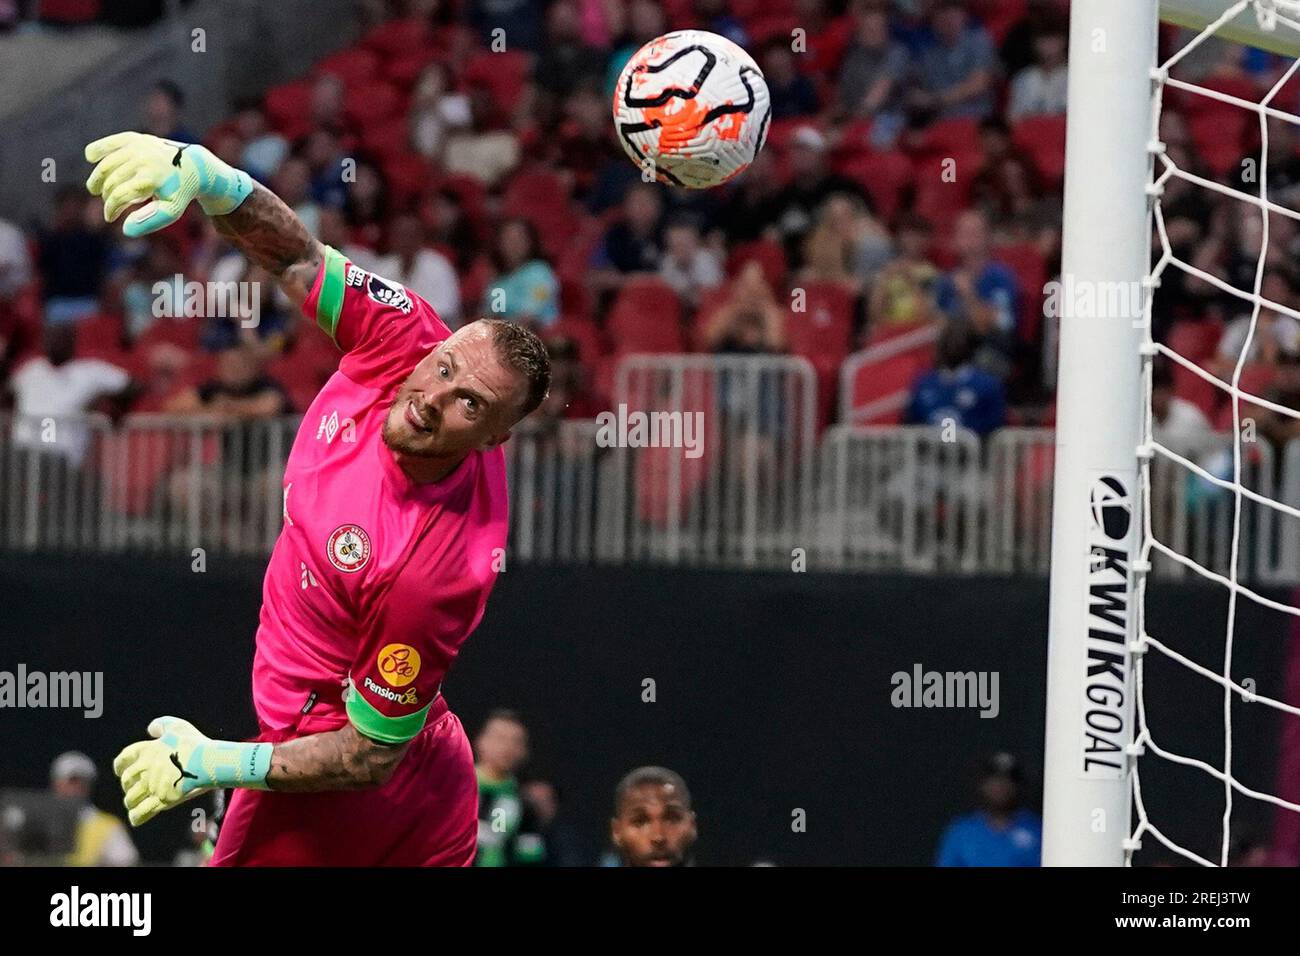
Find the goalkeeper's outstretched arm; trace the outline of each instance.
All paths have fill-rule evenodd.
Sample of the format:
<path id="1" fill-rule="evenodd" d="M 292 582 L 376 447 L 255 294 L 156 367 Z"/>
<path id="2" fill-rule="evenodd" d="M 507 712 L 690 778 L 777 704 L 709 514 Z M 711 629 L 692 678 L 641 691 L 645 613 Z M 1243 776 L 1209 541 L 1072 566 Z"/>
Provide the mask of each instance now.
<path id="1" fill-rule="evenodd" d="M 299 307 L 307 297 L 324 258 L 324 249 L 283 201 L 241 171 L 233 168 L 200 145 L 182 143 L 140 133 L 122 132 L 96 140 L 85 148 L 85 158 L 96 165 L 85 185 L 92 194 L 103 196 L 105 220 L 112 222 L 129 209 L 123 228 L 130 238 L 149 234 L 176 222 L 192 202 L 197 201 L 222 236 L 254 262 L 276 276 L 282 289 Z"/>
<path id="2" fill-rule="evenodd" d="M 324 248 L 308 231 L 296 214 L 276 195 L 259 184 L 254 184 L 251 192 L 240 205 L 228 213 L 210 217 L 218 233 L 239 250 L 250 260 L 276 277 L 281 288 L 299 309 L 310 292 L 324 257 Z"/>

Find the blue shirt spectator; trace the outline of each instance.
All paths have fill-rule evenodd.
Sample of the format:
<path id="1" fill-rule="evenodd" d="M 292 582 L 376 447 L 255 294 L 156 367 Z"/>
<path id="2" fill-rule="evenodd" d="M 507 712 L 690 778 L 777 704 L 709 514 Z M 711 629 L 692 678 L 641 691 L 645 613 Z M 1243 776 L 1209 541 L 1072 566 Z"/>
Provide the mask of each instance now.
<path id="1" fill-rule="evenodd" d="M 945 830 L 939 846 L 936 865 L 942 867 L 1036 867 L 1041 865 L 1041 821 L 1035 813 L 1026 809 L 1017 810 L 1002 826 L 997 825 L 989 815 L 980 810 L 954 819 Z"/>
<path id="2" fill-rule="evenodd" d="M 977 783 L 979 807 L 976 811 L 955 817 L 944 830 L 936 856 L 936 865 L 942 867 L 1036 867 L 1041 865 L 1041 819 L 1036 813 L 1021 806 L 1021 793 L 1024 781 L 1023 771 L 1017 757 L 1001 751 L 986 758 L 982 765 Z"/>
<path id="3" fill-rule="evenodd" d="M 527 219 L 509 219 L 501 228 L 494 257 L 498 275 L 485 291 L 483 314 L 490 318 L 502 318 L 543 328 L 553 325 L 560 318 L 559 283 L 552 269 L 541 256 L 536 228 Z"/>
<path id="4" fill-rule="evenodd" d="M 992 114 L 994 107 L 993 79 L 998 63 L 996 50 L 987 32 L 980 27 L 970 25 L 967 14 L 962 5 L 954 0 L 945 0 L 935 10 L 932 20 L 936 42 L 925 48 L 918 58 L 918 79 L 924 90 L 922 105 L 929 107 L 941 119 L 964 117 L 983 119 Z"/>
<path id="5" fill-rule="evenodd" d="M 1015 330 L 1020 291 L 1016 275 L 1009 267 L 997 262 L 987 262 L 972 275 L 970 284 L 975 298 L 992 309 L 993 328 L 998 332 L 1009 333 Z M 956 273 L 947 273 L 938 278 L 935 289 L 937 303 L 941 311 L 953 318 L 965 318 L 968 304 L 962 292 L 962 277 Z"/>
<path id="6" fill-rule="evenodd" d="M 907 412 L 907 423 L 941 426 L 950 421 L 981 436 L 985 436 L 1005 424 L 1005 394 L 1003 382 L 991 373 L 969 364 L 965 364 L 953 369 L 935 369 L 922 374 L 914 384 Z"/>

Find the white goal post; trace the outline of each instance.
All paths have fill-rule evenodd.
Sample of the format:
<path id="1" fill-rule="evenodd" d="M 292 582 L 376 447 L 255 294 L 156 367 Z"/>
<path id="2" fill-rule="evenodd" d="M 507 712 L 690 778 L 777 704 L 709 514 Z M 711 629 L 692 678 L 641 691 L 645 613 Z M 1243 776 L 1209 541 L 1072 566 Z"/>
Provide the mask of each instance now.
<path id="1" fill-rule="evenodd" d="M 1225 793 L 1221 863 L 1226 861 L 1233 791 L 1292 809 L 1300 808 L 1243 786 L 1232 775 L 1230 697 L 1235 691 L 1230 677 L 1234 608 L 1241 596 L 1296 615 L 1300 610 L 1268 603 L 1237 581 L 1237 545 L 1243 496 L 1295 516 L 1299 511 L 1241 488 L 1241 441 L 1234 437 L 1234 470 L 1231 482 L 1200 474 L 1233 493 L 1236 505 L 1230 572 L 1221 576 L 1153 541 L 1149 516 L 1151 458 L 1157 453 L 1195 471 L 1196 466 L 1151 441 L 1150 365 L 1157 352 L 1180 358 L 1150 338 L 1151 302 L 1163 270 L 1176 267 L 1212 279 L 1171 255 L 1160 212 L 1161 184 L 1173 175 L 1268 210 L 1265 169 L 1252 195 L 1190 177 L 1165 158 L 1158 125 L 1167 72 L 1157 59 L 1158 20 L 1163 19 L 1194 31 L 1296 57 L 1300 48 L 1300 2 L 1281 0 L 1071 0 L 1066 162 L 1061 273 L 1078 288 L 1142 290 L 1126 314 L 1080 317 L 1071 310 L 1061 311 L 1044 768 L 1043 865 L 1124 866 L 1145 835 L 1199 864 L 1212 862 L 1176 844 L 1147 819 L 1141 799 L 1139 757 L 1152 754 L 1204 770 Z M 1221 767 L 1162 751 L 1141 719 L 1141 655 L 1161 652 L 1215 682 L 1224 700 L 1226 750 Z M 1152 550 L 1225 586 L 1230 618 L 1222 672 L 1192 663 L 1145 633 L 1144 603 Z M 1232 103 L 1257 113 L 1267 143 L 1266 118 L 1300 121 L 1267 104 L 1294 71 L 1293 66 L 1260 104 Z M 1263 251 L 1253 291 L 1224 289 L 1246 299 L 1252 336 L 1261 305 L 1274 307 L 1260 296 Z M 1238 382 L 1250 341 L 1249 334 L 1231 383 L 1213 382 L 1231 396 L 1235 422 L 1241 414 Z M 1221 99 L 1216 93 L 1178 83 L 1179 88 Z M 1152 257 L 1153 234 L 1165 252 Z M 1295 713 L 1279 701 L 1265 704 Z"/>

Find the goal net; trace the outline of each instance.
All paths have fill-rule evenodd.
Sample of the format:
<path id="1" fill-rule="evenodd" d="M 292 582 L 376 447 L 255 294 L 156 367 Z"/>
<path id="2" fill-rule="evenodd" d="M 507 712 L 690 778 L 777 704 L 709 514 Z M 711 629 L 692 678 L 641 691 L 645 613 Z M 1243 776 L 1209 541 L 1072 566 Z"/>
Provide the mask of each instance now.
<path id="1" fill-rule="evenodd" d="M 1300 709 L 1256 690 L 1256 678 L 1233 670 L 1236 640 L 1250 641 L 1261 613 L 1300 617 L 1300 609 L 1260 583 L 1252 555 L 1282 549 L 1300 510 L 1273 488 L 1274 441 L 1300 416 L 1271 386 L 1278 340 L 1300 314 L 1293 289 L 1275 280 L 1288 253 L 1300 249 L 1300 95 L 1300 0 L 1164 0 L 1074 0 L 1071 13 L 1070 91 L 1062 278 L 1098 296 L 1118 282 L 1140 290 L 1129 313 L 1062 320 L 1044 800 L 1044 862 L 1049 865 L 1129 865 L 1138 851 L 1155 849 L 1204 866 L 1228 865 L 1241 823 L 1300 808 L 1250 768 L 1234 766 L 1234 720 L 1254 730 L 1260 708 L 1300 716 Z M 1171 573 L 1221 590 L 1226 606 L 1220 655 L 1159 627 L 1162 581 Z M 1170 534 L 1164 513 L 1193 503 L 1167 500 L 1168 476 L 1181 471 L 1181 487 L 1218 501 L 1226 516 L 1218 559 L 1207 559 Z M 1216 793 L 1222 831 L 1215 837 L 1163 831 L 1159 808 L 1171 799 L 1203 801 Z M 1200 398 L 1221 434 L 1200 444 L 1168 428 L 1168 382 Z M 1180 723 L 1222 721 L 1221 753 L 1197 753 Z M 1149 681 L 1171 677 L 1188 692 L 1186 703 L 1149 712 Z M 1178 321 L 1179 308 L 1212 300 L 1227 304 L 1225 325 Z M 1158 18 L 1181 27 L 1173 41 L 1158 45 Z"/>

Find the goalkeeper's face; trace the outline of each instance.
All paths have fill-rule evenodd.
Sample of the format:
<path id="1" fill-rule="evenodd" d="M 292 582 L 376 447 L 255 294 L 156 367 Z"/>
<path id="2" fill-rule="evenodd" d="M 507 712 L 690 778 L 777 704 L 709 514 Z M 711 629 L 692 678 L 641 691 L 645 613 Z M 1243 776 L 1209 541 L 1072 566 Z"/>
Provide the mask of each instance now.
<path id="1" fill-rule="evenodd" d="M 457 460 L 472 451 L 490 448 L 506 440 L 523 407 L 528 391 L 527 379 L 500 360 L 489 326 L 475 322 L 462 328 L 441 343 L 423 359 L 399 389 L 385 419 L 382 438 L 392 451 L 414 458 Z"/>

